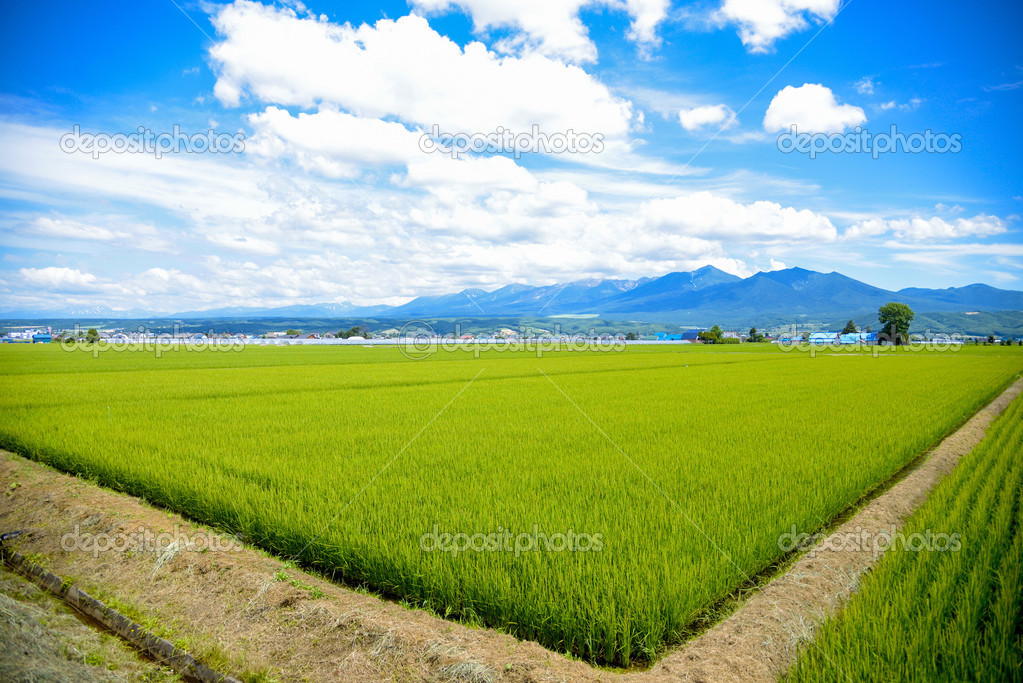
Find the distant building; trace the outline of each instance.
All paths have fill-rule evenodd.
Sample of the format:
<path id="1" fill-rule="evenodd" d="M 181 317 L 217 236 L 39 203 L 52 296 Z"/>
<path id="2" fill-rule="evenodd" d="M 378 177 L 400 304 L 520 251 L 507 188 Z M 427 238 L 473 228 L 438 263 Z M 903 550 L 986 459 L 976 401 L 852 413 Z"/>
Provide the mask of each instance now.
<path id="1" fill-rule="evenodd" d="M 858 332 L 859 333 L 840 334 L 838 338 L 838 343 L 845 345 L 850 345 L 875 343 L 877 339 L 876 333 Z"/>

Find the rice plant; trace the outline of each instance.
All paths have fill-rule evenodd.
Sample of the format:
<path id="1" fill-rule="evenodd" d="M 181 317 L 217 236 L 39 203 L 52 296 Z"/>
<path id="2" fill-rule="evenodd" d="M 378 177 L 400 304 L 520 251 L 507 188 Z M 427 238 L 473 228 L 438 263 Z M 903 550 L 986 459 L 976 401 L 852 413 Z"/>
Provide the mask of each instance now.
<path id="1" fill-rule="evenodd" d="M 841 613 L 818 633 L 815 644 L 806 648 L 788 676 L 793 681 L 890 680 L 1023 681 L 1023 459 L 1023 398 L 1015 400 L 976 449 L 962 459 L 954 472 L 942 482 L 904 527 L 903 536 L 939 533 L 957 537 L 958 543 L 943 549 L 906 550 L 898 545 L 887 553 Z"/>
<path id="2" fill-rule="evenodd" d="M 807 354 L 737 348 L 632 347 L 621 353 L 568 351 L 543 354 L 447 352 L 411 362 L 393 348 L 329 347 L 249 348 L 239 353 L 66 353 L 55 347 L 0 347 L 0 446 L 175 510 L 345 581 L 449 616 L 499 628 L 593 662 L 623 665 L 654 658 L 667 646 L 680 641 L 700 615 L 783 555 L 777 539 L 792 528 L 811 533 L 894 473 L 974 412 L 1023 369 L 1023 353 L 969 349 L 959 353 Z M 480 547 L 456 552 L 438 541 L 480 542 Z M 532 538 L 528 551 L 515 545 Z"/>

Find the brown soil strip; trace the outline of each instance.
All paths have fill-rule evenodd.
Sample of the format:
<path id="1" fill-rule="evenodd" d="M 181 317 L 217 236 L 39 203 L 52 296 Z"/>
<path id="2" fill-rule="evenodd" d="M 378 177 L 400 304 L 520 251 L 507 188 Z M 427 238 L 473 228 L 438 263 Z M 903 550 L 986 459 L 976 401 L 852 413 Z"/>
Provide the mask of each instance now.
<path id="1" fill-rule="evenodd" d="M 816 626 L 852 593 L 861 574 L 875 563 L 874 551 L 824 550 L 799 558 L 788 571 L 746 599 L 730 617 L 665 657 L 648 670 L 624 673 L 598 669 L 497 631 L 455 623 L 322 580 L 254 549 L 198 551 L 198 547 L 177 546 L 172 552 L 133 547 L 96 553 L 62 549 L 61 537 L 77 528 L 79 534 L 138 534 L 140 526 L 155 534 L 166 532 L 217 539 L 221 537 L 176 515 L 5 452 L 0 458 L 0 531 L 30 530 L 9 545 L 176 644 L 183 644 L 200 660 L 244 680 L 271 676 L 283 681 L 604 681 L 626 677 L 646 681 L 772 680 L 789 667 L 800 645 L 811 637 Z M 925 499 L 930 489 L 983 437 L 986 427 L 1023 388 L 1021 379 L 940 444 L 919 466 L 833 532 L 841 538 L 864 531 L 882 533 L 900 525 Z"/>

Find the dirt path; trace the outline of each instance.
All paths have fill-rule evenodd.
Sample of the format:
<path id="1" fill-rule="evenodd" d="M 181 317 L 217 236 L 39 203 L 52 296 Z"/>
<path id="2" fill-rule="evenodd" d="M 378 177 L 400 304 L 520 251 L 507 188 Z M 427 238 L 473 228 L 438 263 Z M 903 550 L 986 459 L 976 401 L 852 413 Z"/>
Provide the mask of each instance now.
<path id="1" fill-rule="evenodd" d="M 26 528 L 33 533 L 17 538 L 14 547 L 169 640 L 179 642 L 207 664 L 251 681 L 271 675 L 282 681 L 420 681 L 602 681 L 625 678 L 646 681 L 772 680 L 788 667 L 798 649 L 822 619 L 846 599 L 875 560 L 872 548 L 823 550 L 801 557 L 787 572 L 745 600 L 731 616 L 696 639 L 666 656 L 648 671 L 624 674 L 600 670 L 505 634 L 454 623 L 321 580 L 254 549 L 201 551 L 199 546 L 151 549 L 138 546 L 139 530 L 217 540 L 222 538 L 175 515 L 11 454 L 0 456 L 0 532 Z M 988 424 L 1023 388 L 1021 379 L 942 443 L 907 476 L 836 530 L 825 546 L 867 532 L 876 535 L 897 526 L 922 503 L 930 489 L 981 439 Z M 65 535 L 78 529 L 78 539 L 88 534 L 123 534 L 129 548 L 96 552 L 73 548 Z"/>
<path id="2" fill-rule="evenodd" d="M 0 567 L 0 642 L 3 654 L 0 658 L 0 680 L 12 682 L 94 683 L 100 681 L 115 683 L 141 680 L 170 683 L 182 680 L 170 670 L 141 658 L 118 638 L 84 623 L 63 602 L 16 574 Z"/>

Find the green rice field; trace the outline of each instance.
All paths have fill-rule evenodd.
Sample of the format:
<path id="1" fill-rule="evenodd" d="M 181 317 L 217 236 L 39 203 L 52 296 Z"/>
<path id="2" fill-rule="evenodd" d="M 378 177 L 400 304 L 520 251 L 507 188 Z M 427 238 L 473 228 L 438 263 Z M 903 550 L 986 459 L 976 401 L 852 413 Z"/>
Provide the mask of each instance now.
<path id="1" fill-rule="evenodd" d="M 790 675 L 790 681 L 880 681 L 903 680 L 940 681 L 1023 681 L 1023 447 L 1023 399 L 1017 398 L 990 430 L 982 443 L 963 459 L 901 530 L 905 537 L 945 534 L 957 542 L 916 551 L 895 545 L 883 558 L 842 612 L 819 631 L 815 645 L 806 648 Z"/>
<path id="2" fill-rule="evenodd" d="M 632 346 L 623 351 L 485 352 L 442 351 L 415 361 L 388 347 L 252 347 L 240 352 L 81 352 L 50 345 L 0 346 L 0 446 L 168 507 L 344 581 L 452 617 L 490 626 L 596 663 L 623 665 L 650 660 L 685 637 L 702 614 L 782 557 L 778 537 L 792 529 L 812 534 L 955 428 L 1023 371 L 1023 352 L 1016 347 L 981 347 L 942 352 L 785 353 L 764 344 L 722 347 Z"/>

